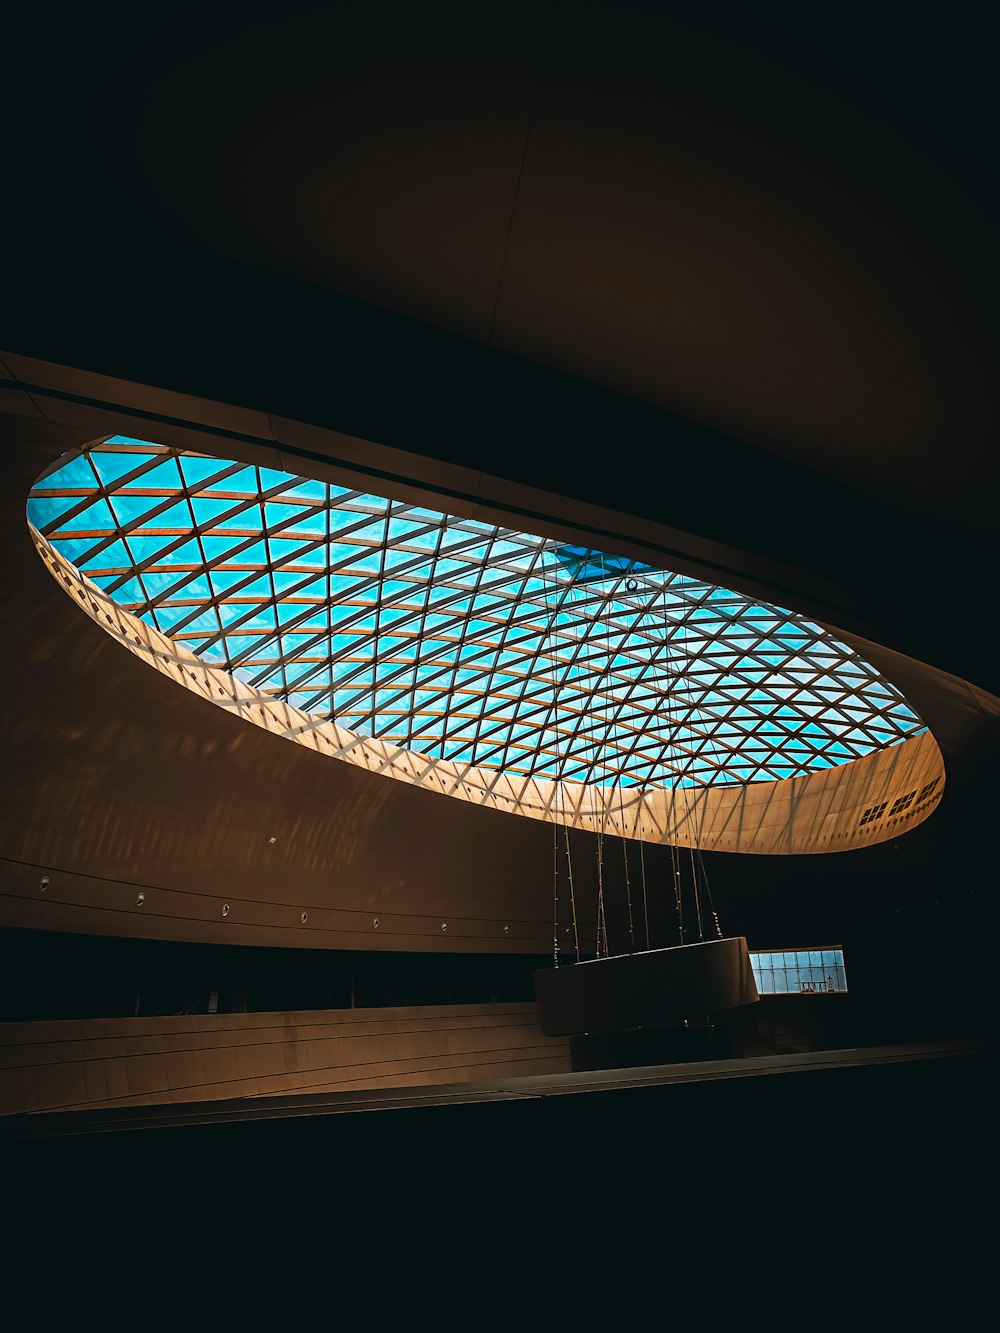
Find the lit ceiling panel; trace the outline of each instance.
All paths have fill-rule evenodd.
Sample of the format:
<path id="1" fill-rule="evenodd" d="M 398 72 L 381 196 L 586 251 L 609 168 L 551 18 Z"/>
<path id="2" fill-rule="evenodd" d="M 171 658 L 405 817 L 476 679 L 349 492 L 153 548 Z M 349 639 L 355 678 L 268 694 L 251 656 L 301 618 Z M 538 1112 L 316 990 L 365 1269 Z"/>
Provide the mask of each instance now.
<path id="1" fill-rule="evenodd" d="M 65 458 L 33 488 L 28 518 L 59 552 L 118 603 L 213 665 L 303 711 L 425 755 L 536 777 L 646 788 L 770 782 L 844 764 L 925 729 L 899 693 L 875 669 L 822 628 L 800 616 L 705 582 L 617 557 L 291 474 L 116 437 Z"/>

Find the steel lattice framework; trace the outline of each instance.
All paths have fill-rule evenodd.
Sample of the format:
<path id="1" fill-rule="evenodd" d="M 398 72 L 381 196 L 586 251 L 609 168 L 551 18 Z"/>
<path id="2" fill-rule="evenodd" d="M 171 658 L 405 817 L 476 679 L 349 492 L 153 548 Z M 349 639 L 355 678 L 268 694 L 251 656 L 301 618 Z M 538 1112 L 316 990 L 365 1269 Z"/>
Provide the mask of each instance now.
<path id="1" fill-rule="evenodd" d="M 427 756 L 589 784 L 652 787 L 722 785 L 779 780 L 846 763 L 924 729 L 901 695 L 877 671 L 821 627 L 797 615 L 687 576 L 316 480 L 117 436 L 61 460 L 33 489 L 28 507 L 30 521 L 67 559 L 116 601 L 210 663 L 298 708 Z"/>

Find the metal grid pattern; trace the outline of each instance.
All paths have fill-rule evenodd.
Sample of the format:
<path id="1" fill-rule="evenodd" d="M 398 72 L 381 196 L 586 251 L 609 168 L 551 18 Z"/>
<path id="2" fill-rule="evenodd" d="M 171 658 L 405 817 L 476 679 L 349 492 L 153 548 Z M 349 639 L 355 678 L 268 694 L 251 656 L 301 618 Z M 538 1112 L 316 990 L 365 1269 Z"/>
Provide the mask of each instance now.
<path id="1" fill-rule="evenodd" d="M 704 582 L 616 557 L 307 478 L 119 437 L 66 457 L 32 489 L 28 518 L 61 554 L 119 603 L 213 665 L 309 713 L 425 755 L 532 776 L 608 786 L 684 787 L 780 780 L 843 764 L 924 729 L 900 695 L 877 671 L 824 630 L 802 617 Z"/>

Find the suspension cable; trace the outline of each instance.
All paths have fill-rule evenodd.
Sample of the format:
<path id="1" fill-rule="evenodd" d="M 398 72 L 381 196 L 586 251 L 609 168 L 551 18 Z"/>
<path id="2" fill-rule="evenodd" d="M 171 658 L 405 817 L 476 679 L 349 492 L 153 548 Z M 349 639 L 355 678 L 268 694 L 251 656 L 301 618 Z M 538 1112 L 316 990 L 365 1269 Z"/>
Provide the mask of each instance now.
<path id="1" fill-rule="evenodd" d="M 711 892 L 710 882 L 701 852 L 698 851 L 698 861 L 701 868 L 702 877 L 708 900 L 709 909 L 713 920 L 716 936 L 720 939 L 725 938 Z"/>
<path id="2" fill-rule="evenodd" d="M 704 935 L 702 915 L 701 896 L 698 880 L 697 868 L 695 858 L 695 849 L 693 845 L 690 849 L 690 855 L 693 889 L 699 940 L 704 941 Z"/>
<path id="3" fill-rule="evenodd" d="M 553 901 L 554 905 L 553 926 L 553 965 L 556 970 L 559 966 L 559 906 L 558 883 L 558 827 L 553 821 Z"/>
<path id="4" fill-rule="evenodd" d="M 603 882 L 603 841 L 602 830 L 599 828 L 597 846 L 598 889 L 597 910 L 597 957 L 601 958 L 601 941 L 603 929 L 605 957 L 609 953 L 607 942 L 607 926 L 604 905 Z"/>
<path id="5" fill-rule="evenodd" d="M 680 849 L 675 842 L 671 842 L 671 869 L 673 873 L 673 901 L 677 914 L 677 937 L 684 945 L 684 898 L 680 888 Z M 673 821 L 673 836 L 677 837 L 677 820 Z"/>
<path id="6" fill-rule="evenodd" d="M 624 833 L 624 825 L 625 819 L 623 802 L 622 815 L 622 844 L 624 864 L 625 883 L 628 915 L 628 920 L 630 947 L 630 952 L 635 952 L 635 940 L 631 893 L 628 860 L 628 845 Z"/>
<path id="7" fill-rule="evenodd" d="M 647 895 L 646 876 L 644 857 L 644 844 L 640 838 L 639 843 L 642 886 L 644 914 L 646 947 L 648 951 L 650 947 L 650 939 L 648 905 Z"/>
<path id="8" fill-rule="evenodd" d="M 580 944 L 573 876 L 570 846 L 570 832 L 568 824 L 564 823 L 569 887 L 576 958 L 576 962 L 580 963 Z"/>

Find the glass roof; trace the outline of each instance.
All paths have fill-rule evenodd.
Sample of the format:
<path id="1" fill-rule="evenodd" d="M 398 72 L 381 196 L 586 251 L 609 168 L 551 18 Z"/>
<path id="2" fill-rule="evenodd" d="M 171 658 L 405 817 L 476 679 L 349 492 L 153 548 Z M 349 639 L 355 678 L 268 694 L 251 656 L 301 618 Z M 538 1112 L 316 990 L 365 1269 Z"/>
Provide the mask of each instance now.
<path id="1" fill-rule="evenodd" d="M 299 476 L 117 436 L 62 459 L 31 491 L 28 518 L 55 548 L 115 601 L 209 663 L 305 712 L 428 756 L 531 776 L 607 786 L 684 787 L 781 780 L 846 763 L 925 729 L 899 693 L 871 666 L 826 631 L 800 616 L 699 580 L 593 550 Z"/>

